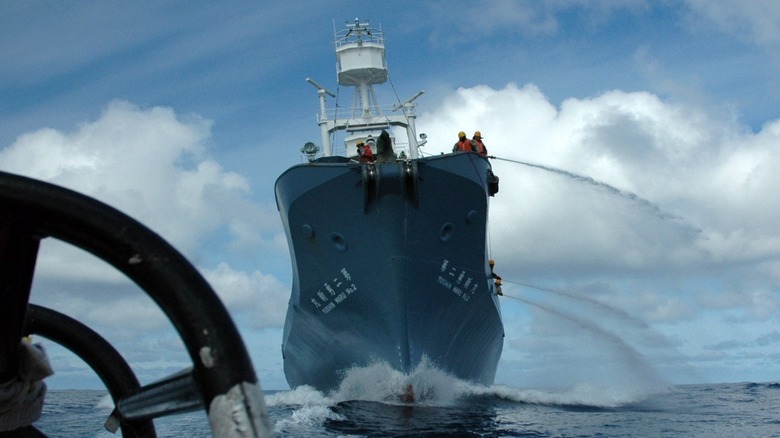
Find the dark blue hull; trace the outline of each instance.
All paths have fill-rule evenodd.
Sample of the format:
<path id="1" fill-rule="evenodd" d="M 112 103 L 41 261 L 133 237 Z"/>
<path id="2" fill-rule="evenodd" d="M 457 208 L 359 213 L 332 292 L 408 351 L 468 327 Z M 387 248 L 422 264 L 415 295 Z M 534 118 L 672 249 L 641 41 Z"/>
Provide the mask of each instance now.
<path id="1" fill-rule="evenodd" d="M 289 386 L 309 385 L 324 391 L 337 387 L 341 379 L 340 371 L 381 361 L 404 373 L 413 370 L 425 356 L 438 368 L 467 381 L 492 385 L 503 344 L 503 327 L 486 253 L 488 200 L 487 177 L 490 167 L 487 160 L 469 152 L 372 166 L 343 162 L 320 162 L 293 167 L 280 176 L 276 184 L 277 202 L 290 246 L 293 268 L 293 285 L 283 337 L 284 369 Z"/>

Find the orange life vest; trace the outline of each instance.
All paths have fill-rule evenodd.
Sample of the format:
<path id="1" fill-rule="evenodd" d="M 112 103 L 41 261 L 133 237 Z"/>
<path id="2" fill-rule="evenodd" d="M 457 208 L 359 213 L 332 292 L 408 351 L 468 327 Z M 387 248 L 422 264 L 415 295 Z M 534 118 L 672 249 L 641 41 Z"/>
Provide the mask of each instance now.
<path id="1" fill-rule="evenodd" d="M 476 146 L 476 151 L 480 155 L 484 157 L 487 156 L 487 150 L 482 141 L 480 140 L 474 139 L 472 140 Z"/>
<path id="2" fill-rule="evenodd" d="M 366 145 L 364 146 L 359 148 L 359 162 L 362 163 L 370 163 L 374 162 L 374 158 L 370 146 Z"/>
<path id="3" fill-rule="evenodd" d="M 470 140 L 466 139 L 467 140 L 459 140 L 456 144 L 458 148 L 460 151 L 469 152 L 473 151 Z"/>

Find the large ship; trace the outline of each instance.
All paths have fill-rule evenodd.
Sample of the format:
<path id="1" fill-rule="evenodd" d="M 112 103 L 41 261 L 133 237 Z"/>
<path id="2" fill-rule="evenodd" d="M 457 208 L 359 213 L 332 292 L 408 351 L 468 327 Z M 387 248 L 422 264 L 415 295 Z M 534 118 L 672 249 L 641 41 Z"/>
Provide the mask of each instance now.
<path id="1" fill-rule="evenodd" d="M 460 379 L 486 385 L 492 385 L 503 346 L 504 333 L 496 284 L 488 254 L 487 235 L 489 199 L 498 189 L 487 157 L 470 151 L 421 157 L 420 150 L 427 136 L 416 134 L 414 100 L 423 93 L 388 107 L 379 105 L 373 87 L 388 81 L 383 30 L 357 20 L 334 33 L 338 85 L 354 88 L 354 108 L 326 109 L 326 96 L 338 97 L 315 81 L 306 79 L 318 89 L 320 108 L 318 116 L 322 148 L 311 142 L 301 148 L 307 162 L 291 167 L 278 178 L 275 187 L 276 200 L 289 245 L 292 264 L 292 289 L 284 330 L 282 347 L 285 376 L 291 388 L 306 384 L 324 392 L 337 388 L 346 370 L 382 362 L 403 373 L 410 373 L 423 361 Z M 343 137 L 344 149 L 333 147 L 337 134 Z M 406 139 L 396 144 L 395 133 Z"/>

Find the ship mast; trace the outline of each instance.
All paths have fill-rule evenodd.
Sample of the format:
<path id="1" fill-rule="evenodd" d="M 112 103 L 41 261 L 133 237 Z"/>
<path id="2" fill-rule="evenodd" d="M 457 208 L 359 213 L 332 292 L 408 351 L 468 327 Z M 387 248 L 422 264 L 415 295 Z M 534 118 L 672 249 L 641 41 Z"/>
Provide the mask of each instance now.
<path id="1" fill-rule="evenodd" d="M 330 139 L 332 134 L 341 130 L 346 131 L 345 142 L 348 155 L 354 155 L 355 144 L 370 135 L 377 137 L 382 130 L 394 126 L 402 127 L 406 130 L 409 147 L 409 156 L 413 159 L 418 158 L 420 145 L 415 138 L 415 106 L 412 102 L 424 92 L 421 91 L 403 103 L 383 108 L 377 100 L 373 86 L 385 83 L 388 79 L 383 30 L 370 27 L 368 22 L 362 23 L 357 18 L 353 23 L 348 23 L 345 29 L 334 33 L 334 40 L 337 62 L 337 77 L 339 85 L 353 87 L 354 93 L 353 108 L 345 110 L 326 110 L 326 94 L 334 98 L 335 95 L 309 78 L 305 79 L 318 89 L 320 108 L 318 120 L 321 132 L 324 157 L 334 155 Z M 399 108 L 403 112 L 397 115 Z"/>

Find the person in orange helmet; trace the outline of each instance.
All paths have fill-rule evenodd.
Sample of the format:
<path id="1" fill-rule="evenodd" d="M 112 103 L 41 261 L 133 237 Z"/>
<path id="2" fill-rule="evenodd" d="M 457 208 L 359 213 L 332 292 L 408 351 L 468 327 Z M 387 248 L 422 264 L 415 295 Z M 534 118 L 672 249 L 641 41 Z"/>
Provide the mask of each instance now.
<path id="1" fill-rule="evenodd" d="M 487 149 L 482 140 L 481 132 L 476 130 L 471 141 L 472 146 L 474 151 L 480 155 L 484 157 L 488 157 Z"/>
<path id="2" fill-rule="evenodd" d="M 358 141 L 356 145 L 359 157 L 359 163 L 371 163 L 375 162 L 371 148 L 367 145 L 365 145 L 363 141 Z"/>
<path id="3" fill-rule="evenodd" d="M 467 138 L 464 131 L 460 131 L 458 134 L 458 140 L 453 147 L 453 152 L 469 152 L 474 151 L 471 141 Z"/>

